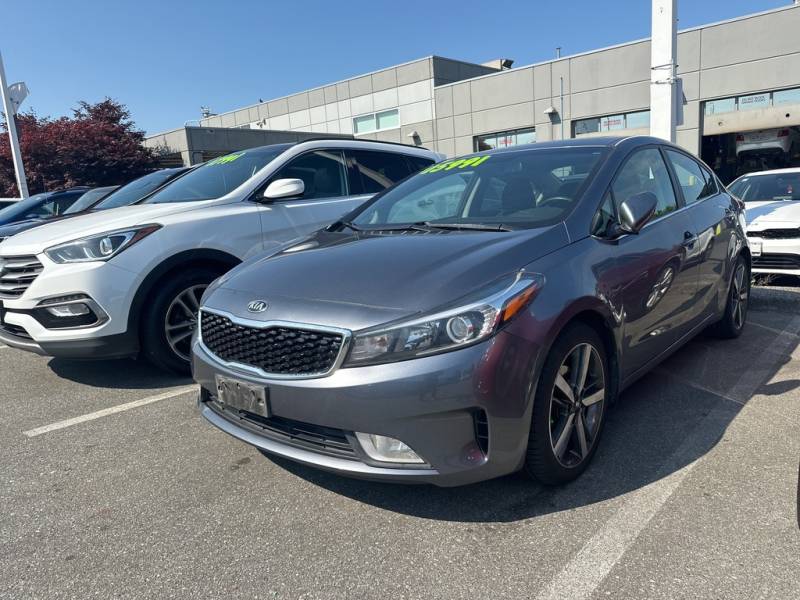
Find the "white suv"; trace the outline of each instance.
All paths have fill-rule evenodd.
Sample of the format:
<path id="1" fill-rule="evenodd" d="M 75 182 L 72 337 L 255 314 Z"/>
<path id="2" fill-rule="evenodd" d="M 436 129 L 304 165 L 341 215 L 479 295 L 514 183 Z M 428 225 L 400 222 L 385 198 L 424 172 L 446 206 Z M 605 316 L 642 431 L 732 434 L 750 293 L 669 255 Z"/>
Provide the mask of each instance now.
<path id="1" fill-rule="evenodd" d="M 240 151 L 212 160 L 182 176 L 138 204 L 53 223 L 13 236 L 0 244 L 0 343 L 41 354 L 70 358 L 112 358 L 143 355 L 159 367 L 186 372 L 200 298 L 208 284 L 247 258 L 323 227 L 355 208 L 370 196 L 443 157 L 427 150 L 398 144 L 341 140 L 317 140 L 293 144 L 281 144 Z"/>

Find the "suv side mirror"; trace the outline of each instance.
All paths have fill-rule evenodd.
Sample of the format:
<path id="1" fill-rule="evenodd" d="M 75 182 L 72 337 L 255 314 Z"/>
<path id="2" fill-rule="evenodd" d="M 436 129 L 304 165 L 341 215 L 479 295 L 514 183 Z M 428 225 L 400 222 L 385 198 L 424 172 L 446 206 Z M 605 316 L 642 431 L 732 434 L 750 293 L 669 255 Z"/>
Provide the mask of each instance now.
<path id="1" fill-rule="evenodd" d="M 272 200 L 302 196 L 305 190 L 304 182 L 300 179 L 288 178 L 286 179 L 279 179 L 271 182 L 263 192 L 263 199 Z"/>
<path id="2" fill-rule="evenodd" d="M 620 228 L 624 233 L 638 234 L 653 215 L 656 209 L 658 201 L 657 197 L 651 192 L 642 192 L 629 197 L 620 204 L 619 209 Z"/>

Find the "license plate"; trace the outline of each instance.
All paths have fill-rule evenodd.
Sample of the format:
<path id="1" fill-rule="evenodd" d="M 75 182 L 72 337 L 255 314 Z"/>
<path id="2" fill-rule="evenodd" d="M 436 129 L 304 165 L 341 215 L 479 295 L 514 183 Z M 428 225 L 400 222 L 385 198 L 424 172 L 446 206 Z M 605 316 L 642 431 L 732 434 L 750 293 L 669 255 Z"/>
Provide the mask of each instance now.
<path id="1" fill-rule="evenodd" d="M 749 245 L 752 256 L 761 256 L 762 254 L 763 243 L 759 240 L 750 240 Z"/>
<path id="2" fill-rule="evenodd" d="M 216 377 L 217 397 L 218 402 L 227 408 L 245 411 L 265 417 L 269 417 L 268 395 L 265 387 L 217 375 Z"/>

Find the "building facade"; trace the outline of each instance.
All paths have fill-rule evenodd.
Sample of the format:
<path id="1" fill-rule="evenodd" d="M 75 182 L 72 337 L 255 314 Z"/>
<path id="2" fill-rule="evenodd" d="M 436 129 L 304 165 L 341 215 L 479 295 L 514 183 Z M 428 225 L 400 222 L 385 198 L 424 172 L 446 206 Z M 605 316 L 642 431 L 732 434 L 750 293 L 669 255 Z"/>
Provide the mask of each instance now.
<path id="1" fill-rule="evenodd" d="M 452 156 L 487 148 L 580 136 L 649 133 L 650 70 L 650 41 L 646 39 L 506 70 L 499 64 L 478 65 L 439 57 L 431 57 L 201 120 L 199 124 L 213 138 L 235 128 L 341 135 L 423 145 Z M 682 31 L 678 35 L 678 69 L 683 98 L 682 117 L 677 132 L 677 143 L 701 157 L 723 174 L 731 175 L 736 159 L 735 140 L 745 132 L 770 128 L 793 128 L 800 125 L 800 35 L 800 5 L 789 6 Z"/>

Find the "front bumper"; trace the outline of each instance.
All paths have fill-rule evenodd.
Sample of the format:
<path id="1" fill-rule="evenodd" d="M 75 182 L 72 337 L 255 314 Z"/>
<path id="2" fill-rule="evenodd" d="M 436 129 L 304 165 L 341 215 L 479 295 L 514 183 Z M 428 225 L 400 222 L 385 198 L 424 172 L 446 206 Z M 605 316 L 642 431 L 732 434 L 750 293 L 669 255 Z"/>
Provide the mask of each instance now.
<path id="1" fill-rule="evenodd" d="M 384 481 L 456 486 L 501 476 L 518 470 L 523 464 L 530 423 L 532 366 L 536 361 L 536 351 L 529 342 L 502 332 L 489 341 L 454 352 L 383 365 L 339 369 L 327 377 L 312 379 L 270 380 L 219 362 L 196 340 L 193 345 L 193 375 L 202 388 L 200 403 L 203 417 L 223 431 L 266 452 L 321 469 L 353 477 Z M 285 435 L 276 435 L 269 423 L 237 410 L 235 414 L 214 401 L 217 374 L 267 386 L 271 418 L 337 432 L 351 444 L 352 452 L 329 452 L 321 445 L 305 444 Z M 368 460 L 355 439 L 355 431 L 389 436 L 403 441 L 426 461 L 426 465 L 394 465 Z"/>
<path id="2" fill-rule="evenodd" d="M 761 244 L 761 251 L 759 255 L 753 254 L 752 267 L 752 272 L 759 274 L 790 275 L 800 275 L 800 239 L 778 239 L 760 238 L 757 232 L 751 231 L 747 233 L 752 246 L 754 242 Z"/>
<path id="3" fill-rule="evenodd" d="M 68 358 L 115 358 L 134 355 L 138 352 L 138 339 L 128 331 L 128 318 L 132 294 L 137 288 L 139 275 L 110 263 L 99 262 L 68 265 L 57 265 L 48 260 L 43 254 L 36 258 L 42 263 L 43 269 L 20 297 L 0 299 L 3 311 L 3 324 L 0 328 L 0 341 L 10 346 L 39 354 Z M 104 319 L 96 325 L 68 328 L 47 328 L 32 313 L 43 300 L 83 293 L 95 303 L 99 311 L 103 313 Z"/>

